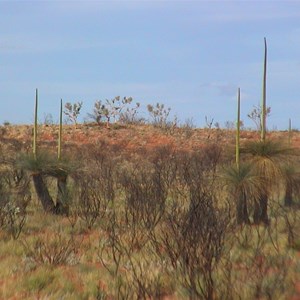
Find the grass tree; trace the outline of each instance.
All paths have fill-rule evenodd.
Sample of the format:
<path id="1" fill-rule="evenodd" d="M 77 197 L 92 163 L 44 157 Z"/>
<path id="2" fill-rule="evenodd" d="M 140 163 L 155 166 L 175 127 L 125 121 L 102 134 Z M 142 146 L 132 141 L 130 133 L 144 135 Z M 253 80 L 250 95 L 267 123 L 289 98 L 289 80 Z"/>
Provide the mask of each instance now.
<path id="1" fill-rule="evenodd" d="M 223 174 L 223 179 L 228 190 L 234 200 L 236 209 L 236 218 L 237 224 L 250 224 L 249 211 L 248 213 L 249 199 L 254 199 L 258 197 L 261 184 L 258 176 L 253 172 L 250 164 L 240 162 L 240 89 L 238 89 L 237 106 L 236 138 L 235 165 L 230 166 L 226 168 Z"/>
<path id="2" fill-rule="evenodd" d="M 294 199 L 295 195 L 299 195 L 300 193 L 300 174 L 299 167 L 293 161 L 293 165 L 292 163 L 288 161 L 283 167 L 282 169 L 284 185 L 285 185 L 284 204 L 285 206 L 289 207 L 293 205 L 294 203 Z M 291 119 L 289 119 L 288 138 L 288 145 L 292 150 L 292 128 Z M 296 151 L 295 154 L 297 154 Z"/>
<path id="3" fill-rule="evenodd" d="M 269 155 L 276 154 L 278 149 L 277 145 L 270 142 L 266 142 L 266 117 L 267 113 L 266 102 L 266 82 L 267 60 L 267 45 L 266 38 L 264 38 L 264 53 L 263 76 L 263 89 L 261 107 L 260 124 L 261 132 L 260 141 L 251 143 L 248 146 L 245 150 L 253 156 L 253 161 L 255 162 L 252 166 L 256 167 L 255 177 L 261 178 L 262 182 L 259 194 L 255 201 L 253 219 L 254 223 L 268 223 L 268 216 L 267 212 L 268 200 L 268 186 L 267 182 L 269 178 L 270 172 L 273 175 L 277 175 L 278 167 L 277 169 L 273 163 L 273 159 L 269 159 Z M 248 176 L 252 177 L 252 168 L 245 166 L 241 169 L 239 158 L 239 146 L 240 114 L 240 90 L 238 96 L 238 110 L 237 127 L 236 150 L 236 169 L 231 169 L 228 174 L 231 179 L 236 194 L 237 204 L 237 215 L 238 222 L 249 222 L 248 212 L 247 208 L 246 199 L 247 196 L 245 192 L 249 188 L 245 188 L 246 179 Z"/>
<path id="4" fill-rule="evenodd" d="M 280 142 L 268 140 L 262 141 L 255 141 L 247 144 L 243 151 L 251 155 L 251 163 L 255 172 L 262 180 L 262 184 L 259 196 L 254 206 L 253 219 L 254 223 L 257 224 L 261 223 L 268 224 L 269 222 L 268 211 L 269 199 L 274 191 L 280 184 L 285 177 L 283 171 L 283 166 L 294 153 L 291 148 L 287 147 Z"/>
<path id="5" fill-rule="evenodd" d="M 67 194 L 68 194 L 67 190 L 67 186 L 68 168 L 66 168 L 68 162 L 62 160 L 62 121 L 63 107 L 63 103 L 62 98 L 60 104 L 59 126 L 58 144 L 57 163 L 57 167 L 54 175 L 57 179 L 57 189 L 56 208 L 56 212 L 60 214 L 68 214 Z"/>
<path id="6" fill-rule="evenodd" d="M 237 110 L 236 133 L 236 169 L 232 168 L 229 172 L 229 174 L 232 180 L 232 183 L 235 188 L 233 191 L 236 197 L 236 210 L 237 222 L 238 224 L 245 223 L 250 223 L 247 204 L 248 188 L 248 178 L 250 170 L 248 167 L 243 165 L 241 170 L 240 159 L 240 88 L 238 89 L 237 106 Z"/>
<path id="7" fill-rule="evenodd" d="M 259 197 L 254 206 L 253 219 L 254 223 L 258 224 L 261 223 L 268 224 L 269 222 L 268 211 L 269 199 L 273 192 L 275 187 L 278 187 L 283 178 L 286 182 L 287 197 L 290 197 L 292 186 L 295 182 L 290 175 L 290 171 L 284 172 L 283 166 L 295 152 L 290 147 L 280 142 L 268 140 L 266 138 L 266 118 L 267 114 L 266 95 L 267 52 L 267 45 L 266 38 L 264 38 L 264 53 L 263 76 L 261 112 L 261 133 L 260 140 L 249 143 L 245 149 L 245 151 L 252 156 L 251 162 L 258 176 L 262 178 L 263 182 Z"/>
<path id="8" fill-rule="evenodd" d="M 266 224 L 269 222 L 268 215 L 268 200 L 270 192 L 270 185 L 278 179 L 279 175 L 279 169 L 276 161 L 276 157 L 281 155 L 281 147 L 278 143 L 274 143 L 266 140 L 266 83 L 267 61 L 267 45 L 266 38 L 264 38 L 264 52 L 263 75 L 262 95 L 261 110 L 261 127 L 260 125 L 261 131 L 260 141 L 256 141 L 252 142 L 247 145 L 246 152 L 252 155 L 254 165 L 257 175 L 261 177 L 263 180 L 262 188 L 259 197 L 254 206 L 253 221 L 257 224 L 262 222 Z"/>
<path id="9" fill-rule="evenodd" d="M 52 159 L 47 152 L 37 152 L 36 156 L 29 154 L 21 155 L 18 162 L 18 168 L 29 171 L 31 175 L 37 196 L 41 203 L 45 211 L 53 213 L 55 212 L 55 205 L 50 194 L 47 186 L 45 180 L 45 173 L 47 173 L 47 169 L 52 165 Z"/>
<path id="10" fill-rule="evenodd" d="M 29 171 L 31 174 L 37 196 L 46 212 L 61 214 L 67 214 L 68 210 L 64 200 L 66 193 L 66 186 L 67 176 L 71 169 L 69 163 L 61 158 L 62 128 L 62 102 L 61 100 L 59 133 L 58 152 L 58 157 L 53 157 L 49 151 L 39 151 L 37 145 L 37 123 L 38 101 L 38 90 L 36 90 L 36 95 L 34 115 L 33 144 L 33 149 L 32 154 L 21 155 L 20 159 L 18 161 L 18 167 L 25 170 Z M 45 178 L 49 176 L 57 178 L 57 196 L 56 201 L 54 201 L 49 191 Z"/>
<path id="11" fill-rule="evenodd" d="M 264 38 L 264 52 L 263 75 L 262 95 L 261 108 L 261 120 L 260 118 L 261 127 L 260 125 L 261 130 L 260 141 L 256 142 L 249 143 L 246 152 L 249 152 L 252 156 L 256 169 L 258 177 L 259 175 L 264 180 L 260 194 L 258 198 L 255 202 L 254 208 L 253 219 L 254 223 L 262 223 L 268 224 L 269 221 L 268 216 L 268 211 L 269 183 L 271 183 L 269 179 L 273 179 L 278 178 L 278 169 L 273 159 L 279 151 L 278 144 L 270 142 L 266 142 L 266 117 L 267 113 L 266 102 L 266 92 L 267 58 L 267 45 L 266 38 Z"/>
<path id="12" fill-rule="evenodd" d="M 284 203 L 285 206 L 290 207 L 294 204 L 294 200 L 295 196 L 300 194 L 300 174 L 299 169 L 296 165 L 288 163 L 283 167 L 283 178 L 285 186 Z"/>
<path id="13" fill-rule="evenodd" d="M 32 173 L 32 177 L 35 189 L 38 197 L 41 202 L 43 207 L 45 211 L 49 212 L 53 212 L 55 207 L 47 187 L 44 180 L 42 171 L 45 165 L 48 165 L 49 163 L 48 157 L 47 157 L 42 154 L 37 152 L 37 130 L 38 126 L 37 125 L 38 103 L 38 89 L 36 89 L 35 105 L 34 114 L 34 118 L 33 141 L 33 157 L 27 157 L 24 159 L 22 159 L 23 164 L 22 167 L 31 171 Z"/>
<path id="14" fill-rule="evenodd" d="M 236 221 L 238 225 L 245 224 L 250 224 L 249 209 L 250 204 L 250 200 L 254 201 L 258 198 L 260 193 L 261 183 L 259 176 L 254 172 L 253 172 L 251 164 L 247 163 L 242 163 L 239 169 L 236 168 L 236 166 L 230 166 L 224 170 L 223 179 L 227 188 L 235 203 L 236 213 Z"/>

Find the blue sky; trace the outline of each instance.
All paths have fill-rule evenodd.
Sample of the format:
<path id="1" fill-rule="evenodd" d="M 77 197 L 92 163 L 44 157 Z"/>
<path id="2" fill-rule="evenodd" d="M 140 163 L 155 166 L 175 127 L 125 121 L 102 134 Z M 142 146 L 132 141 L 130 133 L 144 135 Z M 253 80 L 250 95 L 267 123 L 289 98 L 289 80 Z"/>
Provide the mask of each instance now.
<path id="1" fill-rule="evenodd" d="M 59 101 L 70 102 L 83 101 L 82 120 L 92 109 L 95 101 L 118 96 L 132 96 L 134 100 L 142 103 L 145 112 L 142 116 L 147 117 L 146 105 L 160 102 L 171 108 L 182 122 L 191 117 L 198 126 L 205 126 L 205 115 L 224 126 L 225 121 L 235 121 L 237 88 L 241 87 L 241 116 L 246 126 L 255 125 L 246 117 L 253 107 L 261 102 L 261 96 L 264 40 L 266 36 L 268 45 L 267 103 L 272 109 L 268 122 L 269 129 L 286 129 L 290 117 L 294 128 L 300 128 L 300 1 L 110 1 L 0 1 L 0 123 L 7 121 L 16 124 L 32 122 L 35 88 L 39 88 L 39 118 L 42 123 L 46 113 L 52 114 L 54 121 L 58 119 Z"/>

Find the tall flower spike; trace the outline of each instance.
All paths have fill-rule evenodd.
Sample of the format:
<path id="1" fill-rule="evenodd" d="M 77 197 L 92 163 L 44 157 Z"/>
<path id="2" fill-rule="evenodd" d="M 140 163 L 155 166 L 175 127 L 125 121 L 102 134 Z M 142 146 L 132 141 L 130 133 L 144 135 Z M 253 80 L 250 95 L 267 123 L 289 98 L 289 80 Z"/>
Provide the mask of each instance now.
<path id="1" fill-rule="evenodd" d="M 59 128 L 58 145 L 58 160 L 62 159 L 61 158 L 61 154 L 62 140 L 62 117 L 63 107 L 62 98 L 60 104 L 60 109 Z"/>
<path id="2" fill-rule="evenodd" d="M 37 121 L 38 105 L 38 89 L 36 89 L 36 94 L 35 105 L 34 118 L 34 122 L 33 139 L 33 154 L 35 160 L 37 156 Z"/>
<path id="3" fill-rule="evenodd" d="M 265 47 L 264 54 L 264 59 L 263 78 L 263 89 L 262 100 L 261 111 L 262 109 L 261 118 L 261 141 L 265 141 L 266 135 L 266 80 L 267 62 L 267 45 L 266 38 L 264 38 L 264 49 Z"/>
<path id="4" fill-rule="evenodd" d="M 240 164 L 240 88 L 238 88 L 237 106 L 237 113 L 236 130 L 236 163 L 237 169 L 239 172 Z"/>

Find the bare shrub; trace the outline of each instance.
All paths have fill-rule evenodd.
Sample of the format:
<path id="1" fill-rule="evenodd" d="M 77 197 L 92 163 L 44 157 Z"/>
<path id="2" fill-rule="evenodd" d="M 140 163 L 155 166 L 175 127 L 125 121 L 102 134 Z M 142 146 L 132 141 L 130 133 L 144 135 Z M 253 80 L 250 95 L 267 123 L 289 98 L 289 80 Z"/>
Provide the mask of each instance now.
<path id="1" fill-rule="evenodd" d="M 247 115 L 248 118 L 252 120 L 255 124 L 257 131 L 261 131 L 262 129 L 261 118 L 262 112 L 262 108 L 259 106 L 253 106 L 252 112 L 251 110 Z M 271 107 L 267 107 L 266 110 L 266 115 L 267 117 L 270 116 L 271 112 Z"/>
<path id="2" fill-rule="evenodd" d="M 72 194 L 72 208 L 70 208 L 71 214 L 69 218 L 71 225 L 76 223 L 77 218 L 81 219 L 85 224 L 88 229 L 92 228 L 96 222 L 105 216 L 108 206 L 114 201 L 116 188 L 115 177 L 115 158 L 111 155 L 112 151 L 104 141 L 94 146 L 89 146 L 89 149 L 83 148 L 81 153 L 82 169 L 73 175 L 74 183 L 74 188 Z"/>
<path id="3" fill-rule="evenodd" d="M 1 227 L 2 228 L 14 239 L 18 239 L 20 235 L 25 224 L 26 218 L 26 214 L 21 212 L 19 207 L 15 206 L 12 202 L 8 202 L 5 206 L 0 209 Z"/>
<path id="4" fill-rule="evenodd" d="M 133 103 L 131 100 L 128 104 L 131 106 L 125 107 L 127 108 L 123 111 L 120 111 L 119 121 L 124 124 L 141 124 L 145 123 L 145 120 L 142 118 L 138 116 L 138 111 L 140 107 L 140 103 L 139 102 Z M 130 105 L 132 104 L 134 104 L 134 105 Z"/>
<path id="5" fill-rule="evenodd" d="M 126 225 L 123 211 L 114 210 L 109 215 L 108 221 L 105 225 L 105 234 L 100 240 L 98 251 L 99 260 L 112 277 L 114 284 L 114 296 L 118 299 L 162 299 L 164 292 L 162 276 L 162 271 L 164 267 L 158 260 L 153 260 L 153 255 L 149 249 L 149 240 L 146 232 L 137 223 L 133 222 Z"/>
<path id="6" fill-rule="evenodd" d="M 88 174 L 84 174 L 79 181 L 76 181 L 76 188 L 74 192 L 74 197 L 72 205 L 75 207 L 72 210 L 72 216 L 70 216 L 69 221 L 75 221 L 78 216 L 84 223 L 86 228 L 90 230 L 99 219 L 104 216 L 106 211 L 108 201 L 102 196 L 97 180 Z"/>
<path id="7" fill-rule="evenodd" d="M 96 121 L 100 125 L 105 119 L 106 121 L 107 128 L 109 128 L 109 123 L 112 117 L 116 123 L 118 121 L 125 123 L 125 122 L 132 123 L 137 120 L 137 116 L 138 110 L 140 106 L 140 102 L 133 103 L 133 99 L 130 97 L 125 97 L 121 98 L 120 96 L 116 96 L 115 98 L 111 99 L 106 99 L 105 101 L 99 100 L 94 103 L 94 108 L 92 114 L 88 114 L 89 118 Z"/>
<path id="8" fill-rule="evenodd" d="M 87 173 L 98 182 L 99 192 L 107 201 L 113 201 L 115 197 L 116 184 L 116 180 L 115 171 L 117 164 L 118 160 L 120 160 L 118 151 L 121 150 L 117 147 L 113 148 L 106 142 L 102 140 L 94 145 L 89 145 L 89 147 L 82 150 L 87 153 L 83 155 L 85 162 L 84 162 L 86 173 Z"/>
<path id="9" fill-rule="evenodd" d="M 122 233 L 121 229 L 118 222 L 115 212 L 111 213 L 107 223 L 105 227 L 106 235 L 103 239 L 101 239 L 99 243 L 98 254 L 99 259 L 108 272 L 113 276 L 117 276 L 124 256 L 123 246 L 121 240 L 120 240 Z"/>
<path id="10" fill-rule="evenodd" d="M 300 237 L 299 233 L 300 225 L 300 212 L 298 208 L 296 207 L 293 208 L 282 205 L 279 204 L 277 210 L 276 222 L 278 218 L 279 219 L 282 219 L 284 223 L 284 233 L 286 234 L 287 238 L 287 244 L 288 248 L 291 248 L 295 250 L 299 250 L 300 248 Z"/>
<path id="11" fill-rule="evenodd" d="M 65 108 L 64 111 L 63 111 L 67 118 L 67 121 L 74 123 L 75 126 L 77 126 L 77 120 L 81 110 L 83 104 L 82 100 L 81 102 L 77 102 L 72 104 L 73 103 L 68 102 L 65 104 Z"/>
<path id="12" fill-rule="evenodd" d="M 175 204 L 172 210 L 169 214 L 164 228 L 161 234 L 159 243 L 163 246 L 163 248 L 174 269 L 180 273 L 183 286 L 187 289 L 192 298 L 196 298 L 213 299 L 215 294 L 214 272 L 222 256 L 224 249 L 224 241 L 228 223 L 228 213 L 215 209 L 211 204 L 212 199 L 210 195 L 202 194 L 192 196 L 194 197 L 188 209 L 183 209 Z"/>
<path id="13" fill-rule="evenodd" d="M 0 190 L 1 194 L 0 213 L 0 227 L 6 231 L 13 239 L 17 239 L 20 235 L 25 224 L 26 218 L 26 208 L 29 203 L 31 196 L 29 189 L 29 179 L 24 172 L 13 168 L 7 168 L 1 175 Z"/>
<path id="14" fill-rule="evenodd" d="M 137 222 L 126 222 L 125 211 L 118 211 L 114 206 L 111 211 L 108 213 L 106 222 L 102 225 L 105 235 L 100 241 L 98 254 L 101 262 L 111 275 L 115 276 L 119 273 L 121 266 L 125 264 L 125 260 L 135 252 L 141 251 L 149 240 L 147 234 L 142 226 Z"/>
<path id="15" fill-rule="evenodd" d="M 176 178 L 178 169 L 178 164 L 176 158 L 176 152 L 172 145 L 164 145 L 162 146 L 158 146 L 151 150 L 151 152 L 146 154 L 154 169 L 155 175 L 162 185 L 166 190 L 170 190 L 176 182 Z"/>
<path id="16" fill-rule="evenodd" d="M 279 299 L 285 293 L 287 293 L 287 288 L 289 284 L 288 275 L 291 263 L 289 255 L 285 254 L 283 249 L 279 249 L 277 245 L 272 242 L 272 235 L 276 234 L 276 232 L 270 232 L 270 228 L 259 226 L 249 226 L 247 225 L 236 231 L 237 243 L 233 256 L 232 263 L 233 264 L 232 281 L 235 285 L 234 290 L 234 294 L 239 298 L 243 298 L 247 297 L 255 299 Z"/>
<path id="17" fill-rule="evenodd" d="M 156 103 L 156 105 L 147 105 L 147 107 L 148 113 L 149 113 L 152 120 L 152 124 L 160 128 L 165 128 L 168 124 L 168 120 L 171 109 L 172 108 L 165 108 L 165 106 L 164 104 Z"/>
<path id="18" fill-rule="evenodd" d="M 69 212 L 67 216 L 67 218 L 69 222 L 72 229 L 73 230 L 74 230 L 79 218 L 79 213 L 78 209 L 74 203 L 74 202 L 70 205 L 69 210 Z"/>
<path id="19" fill-rule="evenodd" d="M 192 137 L 195 130 L 196 126 L 194 123 L 192 118 L 190 118 L 185 120 L 185 123 L 180 126 L 181 132 L 184 136 L 188 139 Z"/>
<path id="20" fill-rule="evenodd" d="M 114 296 L 118 299 L 136 299 L 136 292 L 129 282 L 127 277 L 124 278 L 124 272 L 132 272 L 130 267 L 132 256 L 143 248 L 147 242 L 147 238 L 143 231 L 139 230 L 135 223 L 126 226 L 124 222 L 124 216 L 114 208 L 111 213 L 110 211 L 107 221 L 104 226 L 105 236 L 100 239 L 98 250 L 98 257 L 104 268 L 108 271 L 112 278 L 114 286 Z"/>
<path id="21" fill-rule="evenodd" d="M 144 162 L 145 163 L 137 162 L 128 165 L 120 171 L 119 179 L 125 193 L 125 216 L 127 224 L 132 223 L 140 224 L 149 229 L 154 228 L 158 223 L 164 213 L 167 194 L 161 178 L 159 170 L 153 168 L 152 164 Z"/>
<path id="22" fill-rule="evenodd" d="M 136 299 L 164 299 L 165 295 L 165 285 L 163 281 L 163 273 L 165 266 L 161 264 L 159 260 L 154 261 L 153 258 L 146 253 L 140 253 L 136 256 L 128 256 L 128 266 L 125 274 L 127 283 L 131 288 L 134 292 Z"/>
<path id="23" fill-rule="evenodd" d="M 225 247 L 225 238 L 230 222 L 230 214 L 228 209 L 222 209 L 217 207 L 215 202 L 216 190 L 215 186 L 216 176 L 216 170 L 220 157 L 220 149 L 216 146 L 210 146 L 199 151 L 183 155 L 183 153 L 177 157 L 177 166 L 179 181 L 185 187 L 186 193 L 182 195 L 183 199 L 174 199 L 170 205 L 163 223 L 157 232 L 150 237 L 159 257 L 162 255 L 168 260 L 178 275 L 182 284 L 187 290 L 192 299 L 213 299 L 216 294 L 215 280 L 214 277 L 218 264 L 222 257 Z"/>
<path id="24" fill-rule="evenodd" d="M 34 261 L 37 265 L 46 264 L 53 265 L 76 264 L 78 261 L 78 252 L 80 245 L 79 241 L 75 241 L 73 236 L 68 237 L 64 236 L 62 232 L 59 231 L 52 235 L 47 234 L 42 237 L 39 237 L 34 240 L 29 242 L 25 240 L 21 240 L 24 250 L 26 258 L 27 257 Z"/>
<path id="25" fill-rule="evenodd" d="M 120 114 L 120 123 L 124 124 L 141 125 L 145 124 L 145 119 L 142 117 L 138 116 L 137 111 L 136 109 L 130 110 L 129 109 Z"/>

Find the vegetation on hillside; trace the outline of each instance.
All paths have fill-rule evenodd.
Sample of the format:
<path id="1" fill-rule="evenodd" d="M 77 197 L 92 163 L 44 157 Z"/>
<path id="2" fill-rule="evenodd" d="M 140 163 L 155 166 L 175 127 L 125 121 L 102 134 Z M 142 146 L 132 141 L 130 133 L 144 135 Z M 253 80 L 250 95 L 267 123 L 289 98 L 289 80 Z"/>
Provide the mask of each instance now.
<path id="1" fill-rule="evenodd" d="M 35 121 L 33 126 L 1 126 L 0 155 L 0 299 L 7 299 L 266 299 L 296 299 L 300 298 L 299 279 L 300 223 L 299 198 L 300 186 L 297 135 L 291 136 L 291 130 L 277 138 L 266 131 L 266 39 L 265 52 L 260 134 L 241 130 L 240 109 L 240 89 L 238 93 L 237 124 L 236 130 L 224 130 L 217 128 L 196 129 L 191 126 L 180 127 L 175 121 L 169 122 L 170 109 L 161 104 L 149 105 L 148 110 L 152 120 L 150 124 L 139 118 L 137 112 L 140 105 L 129 98 L 118 97 L 104 101 L 97 101 L 90 117 L 95 123 L 78 124 L 77 119 L 83 103 L 65 104 L 65 114 L 75 126 L 62 124 L 63 104 L 61 100 L 58 125 L 37 125 L 38 95 L 36 90 Z"/>

